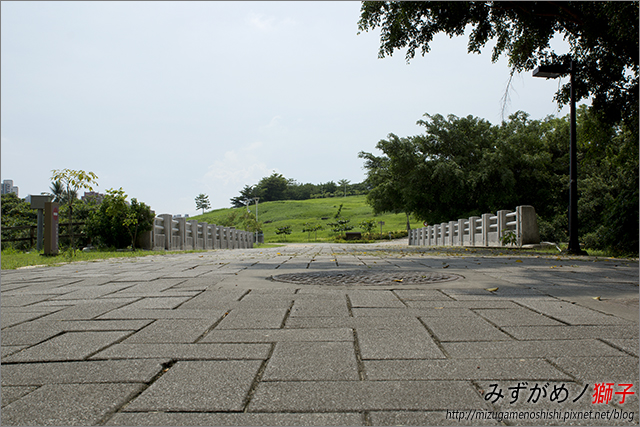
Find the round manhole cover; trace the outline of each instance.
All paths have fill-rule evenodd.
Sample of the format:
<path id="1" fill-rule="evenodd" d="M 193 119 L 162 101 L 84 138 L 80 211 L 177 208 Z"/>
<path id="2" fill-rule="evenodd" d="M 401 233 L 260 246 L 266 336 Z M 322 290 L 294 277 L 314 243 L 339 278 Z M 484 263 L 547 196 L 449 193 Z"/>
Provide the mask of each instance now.
<path id="1" fill-rule="evenodd" d="M 283 274 L 271 277 L 272 280 L 289 283 L 308 285 L 345 286 L 387 286 L 431 284 L 456 280 L 463 277 L 455 274 L 447 274 L 430 272 L 410 271 L 386 272 L 372 272 L 364 270 L 353 270 L 351 271 L 327 271 Z"/>

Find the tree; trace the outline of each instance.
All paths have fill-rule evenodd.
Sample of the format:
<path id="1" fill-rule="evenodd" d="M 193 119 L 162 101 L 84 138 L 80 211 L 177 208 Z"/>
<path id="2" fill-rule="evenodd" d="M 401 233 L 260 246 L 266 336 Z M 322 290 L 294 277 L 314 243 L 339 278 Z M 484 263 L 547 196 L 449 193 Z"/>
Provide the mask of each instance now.
<path id="1" fill-rule="evenodd" d="M 368 219 L 370 220 L 363 220 L 359 225 L 359 227 L 365 231 L 366 234 L 367 232 L 368 237 L 371 237 L 373 230 L 376 226 L 376 221 L 372 219 Z"/>
<path id="2" fill-rule="evenodd" d="M 351 181 L 344 179 L 342 179 L 338 181 L 338 185 L 344 189 L 344 197 L 346 197 L 347 190 L 347 186 L 350 182 Z"/>
<path id="3" fill-rule="evenodd" d="M 201 193 L 195 198 L 196 208 L 197 209 L 202 209 L 202 213 L 204 214 L 205 209 L 210 209 L 210 204 L 208 195 Z"/>
<path id="4" fill-rule="evenodd" d="M 5 229 L 11 227 L 30 226 L 36 226 L 37 222 L 37 215 L 36 210 L 32 209 L 29 203 L 18 197 L 15 193 L 1 194 L 1 219 L 3 231 L 3 236 L 5 239 L 18 238 L 25 238 L 29 237 L 29 230 L 7 230 Z M 11 247 L 25 250 L 30 249 L 30 243 L 28 240 L 16 242 L 7 242 L 2 240 L 2 248 Z"/>
<path id="5" fill-rule="evenodd" d="M 365 159 L 365 169 L 367 169 L 367 183 L 372 187 L 367 196 L 367 201 L 373 209 L 375 214 L 389 212 L 397 214 L 403 212 L 407 215 L 407 230 L 410 230 L 409 213 L 416 207 L 412 207 L 411 182 L 409 172 L 415 170 L 419 165 L 420 160 L 415 155 L 415 146 L 412 138 L 401 138 L 393 134 L 388 134 L 388 140 L 380 140 L 376 147 L 387 156 L 375 156 L 370 153 L 360 152 L 359 157 Z"/>
<path id="6" fill-rule="evenodd" d="M 256 192 L 262 202 L 271 201 L 284 200 L 289 182 L 283 175 L 273 172 L 271 176 L 263 178 L 260 181 L 257 185 Z"/>
<path id="7" fill-rule="evenodd" d="M 479 53 L 489 40 L 496 40 L 491 59 L 495 63 L 502 54 L 508 56 L 511 73 L 533 70 L 536 66 L 554 63 L 568 63 L 571 58 L 577 64 L 575 92 L 577 101 L 593 95 L 593 109 L 610 123 L 615 123 L 622 119 L 638 139 L 638 90 L 639 52 L 638 25 L 639 3 L 635 1 L 607 2 L 501 2 L 443 2 L 365 1 L 362 5 L 358 25 L 360 32 L 381 28 L 379 57 L 393 54 L 395 50 L 407 48 L 405 57 L 408 63 L 414 57 L 417 49 L 424 55 L 429 52 L 434 35 L 444 33 L 451 37 L 463 35 L 467 27 L 471 27 L 467 52 Z M 549 42 L 558 33 L 569 43 L 569 53 L 556 53 L 551 48 Z M 560 106 L 569 103 L 569 82 L 554 95 Z"/>
<path id="8" fill-rule="evenodd" d="M 291 226 L 289 225 L 284 225 L 286 226 L 277 227 L 276 231 L 274 232 L 278 235 L 280 235 L 284 234 L 284 239 L 286 243 L 286 235 L 288 235 L 292 233 Z"/>
<path id="9" fill-rule="evenodd" d="M 92 239 L 96 239 L 96 243 L 109 247 L 114 247 L 118 249 L 123 249 L 130 245 L 132 250 L 135 250 L 135 242 L 139 234 L 152 229 L 155 216 L 147 204 L 139 202 L 136 198 L 132 198 L 130 203 L 127 202 L 127 197 L 122 188 L 117 190 L 113 189 L 107 190 L 107 194 L 98 208 L 87 221 L 87 232 Z"/>
<path id="10" fill-rule="evenodd" d="M 86 172 L 82 170 L 77 170 L 64 169 L 60 170 L 52 170 L 52 182 L 60 182 L 63 187 L 68 197 L 67 204 L 68 204 L 69 226 L 68 224 L 70 237 L 72 254 L 75 255 L 74 239 L 72 222 L 73 218 L 73 204 L 77 197 L 77 194 L 80 189 L 88 189 L 89 191 L 93 191 L 93 185 L 97 185 L 97 176 L 92 172 Z"/>
<path id="11" fill-rule="evenodd" d="M 241 207 L 245 206 L 247 202 L 252 200 L 253 198 L 257 196 L 256 187 L 254 186 L 245 185 L 243 189 L 240 192 L 240 196 L 235 197 L 231 199 L 231 203 L 233 207 Z"/>
<path id="12" fill-rule="evenodd" d="M 310 236 L 311 232 L 315 232 L 315 240 L 317 240 L 317 231 L 322 230 L 323 226 L 319 224 L 312 224 L 308 222 L 303 224 L 303 227 L 302 232 L 307 232 L 308 234 L 308 239 L 310 242 Z"/>

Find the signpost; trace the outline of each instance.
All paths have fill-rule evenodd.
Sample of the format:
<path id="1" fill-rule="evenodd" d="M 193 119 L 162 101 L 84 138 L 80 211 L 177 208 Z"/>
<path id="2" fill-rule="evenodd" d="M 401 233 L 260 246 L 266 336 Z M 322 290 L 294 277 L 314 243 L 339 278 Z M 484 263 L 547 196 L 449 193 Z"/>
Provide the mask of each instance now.
<path id="1" fill-rule="evenodd" d="M 55 202 L 46 202 L 44 205 L 44 255 L 58 255 L 58 224 L 59 220 L 58 216 L 59 210 L 59 204 Z"/>

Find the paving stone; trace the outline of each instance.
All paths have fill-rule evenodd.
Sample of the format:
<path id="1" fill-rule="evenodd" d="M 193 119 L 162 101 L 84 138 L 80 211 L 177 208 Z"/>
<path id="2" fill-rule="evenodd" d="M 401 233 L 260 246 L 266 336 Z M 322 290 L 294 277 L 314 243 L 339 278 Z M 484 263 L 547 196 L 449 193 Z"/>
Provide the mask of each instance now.
<path id="1" fill-rule="evenodd" d="M 16 325 L 36 319 L 49 315 L 50 311 L 32 312 L 11 312 L 3 308 L 0 313 L 0 323 L 3 329 L 10 326 Z"/>
<path id="2" fill-rule="evenodd" d="M 190 299 L 190 297 L 147 297 L 128 305 L 127 309 L 135 310 L 140 309 L 173 309 L 179 306 Z"/>
<path id="3" fill-rule="evenodd" d="M 233 289 L 235 290 L 208 290 L 203 292 L 181 305 L 181 309 L 208 309 L 222 307 L 226 306 L 230 302 L 234 302 L 239 301 L 241 297 L 247 293 L 247 290 Z"/>
<path id="4" fill-rule="evenodd" d="M 519 306 L 513 302 L 505 299 L 489 299 L 475 300 L 448 301 L 406 301 L 409 308 L 427 308 L 442 307 L 447 309 L 452 308 L 482 309 L 503 308 L 507 309 L 510 308 L 518 308 Z"/>
<path id="5" fill-rule="evenodd" d="M 297 329 L 336 328 L 378 328 L 378 329 L 419 328 L 423 326 L 416 317 L 399 317 L 289 317 L 286 322 L 285 328 Z"/>
<path id="6" fill-rule="evenodd" d="M 346 297 L 341 298 L 316 300 L 302 299 L 297 299 L 294 304 L 291 310 L 291 317 L 317 317 L 330 316 L 334 317 L 341 316 L 347 317 L 349 314 Z"/>
<path id="7" fill-rule="evenodd" d="M 364 360 L 364 367 L 368 380 L 477 380 L 484 379 L 507 380 L 511 379 L 518 380 L 548 379 L 563 380 L 572 380 L 572 377 L 558 370 L 546 361 L 542 359 L 484 359 L 480 360 L 462 359 L 432 359 L 430 360 Z"/>
<path id="8" fill-rule="evenodd" d="M 142 309 L 134 310 L 123 307 L 122 309 L 114 310 L 99 317 L 93 320 L 130 319 L 205 319 L 220 318 L 225 315 L 226 310 L 220 309 L 211 310 L 201 309 L 183 309 L 181 308 L 172 310 L 160 309 Z"/>
<path id="9" fill-rule="evenodd" d="M 454 409 L 447 411 L 377 411 L 370 413 L 370 418 L 372 425 L 379 426 L 424 426 L 447 425 L 453 426 L 462 425 L 500 425 L 495 419 L 481 420 L 470 420 L 465 418 L 474 412 L 470 411 L 461 411 Z"/>
<path id="10" fill-rule="evenodd" d="M 101 331 L 91 331 L 89 332 L 68 332 L 36 345 L 23 350 L 5 358 L 4 362 L 66 361 L 67 360 L 81 360 L 87 357 L 101 349 L 122 339 L 132 332 L 130 331 L 115 331 L 111 332 Z"/>
<path id="11" fill-rule="evenodd" d="M 638 358 L 639 348 L 639 341 L 637 337 L 634 339 L 616 339 L 612 338 L 604 339 L 602 340 L 626 352 L 634 355 Z"/>
<path id="12" fill-rule="evenodd" d="M 157 320 L 150 325 L 130 336 L 123 343 L 127 344 L 142 343 L 193 343 L 219 320 L 214 318 L 212 319 L 165 319 Z"/>
<path id="13" fill-rule="evenodd" d="M 507 326 L 501 327 L 504 331 L 519 340 L 546 340 L 555 339 L 559 340 L 568 339 L 603 339 L 610 341 L 613 339 L 625 339 L 637 338 L 639 334 L 637 326 L 633 327 L 623 327 L 611 325 L 572 325 L 570 326 Z"/>
<path id="14" fill-rule="evenodd" d="M 98 300 L 88 303 L 78 304 L 58 311 L 48 315 L 46 319 L 48 321 L 61 320 L 87 320 L 96 318 L 110 311 L 124 306 L 131 303 L 131 301 L 127 299 L 112 299 L 102 301 Z"/>
<path id="15" fill-rule="evenodd" d="M 361 414 L 357 413 L 196 413 L 184 412 L 178 413 L 174 412 L 168 413 L 146 412 L 148 413 L 116 413 L 105 425 L 144 426 L 175 426 L 180 425 L 187 426 L 358 426 L 365 425 Z"/>
<path id="16" fill-rule="evenodd" d="M 390 291 L 349 291 L 348 294 L 352 307 L 391 307 L 404 308 L 406 307 L 396 295 Z"/>
<path id="17" fill-rule="evenodd" d="M 111 296 L 115 293 L 132 286 L 128 284 L 119 284 L 109 283 L 111 284 L 96 285 L 92 286 L 88 285 L 77 285 L 73 287 L 76 289 L 69 289 L 69 292 L 52 298 L 54 300 L 62 300 L 66 301 L 71 300 L 84 300 L 97 298 L 105 296 Z"/>
<path id="18" fill-rule="evenodd" d="M 7 386 L 3 385 L 1 388 L 1 406 L 3 407 L 15 401 L 32 392 L 39 387 L 33 386 Z"/>
<path id="19" fill-rule="evenodd" d="M 169 289 L 185 281 L 184 279 L 171 279 L 163 278 L 157 280 L 147 281 L 143 281 L 139 279 L 136 282 L 124 284 L 126 287 L 116 293 L 122 296 L 127 296 L 127 294 L 139 294 L 144 295 L 148 293 L 154 293 L 161 292 L 167 289 Z M 131 277 L 136 278 L 135 274 Z"/>
<path id="20" fill-rule="evenodd" d="M 436 359 L 445 357 L 426 330 L 422 329 L 385 329 L 361 328 L 357 330 L 357 337 L 360 350 L 362 355 L 362 359 Z"/>
<path id="21" fill-rule="evenodd" d="M 118 382 L 122 383 L 137 382 L 141 383 L 149 381 L 163 369 L 162 364 L 169 360 L 153 359 L 136 359 L 134 360 L 115 360 L 68 362 L 29 363 L 11 364 L 4 364 L 2 368 L 2 387 L 9 385 L 35 385 L 75 383 L 97 383 Z"/>
<path id="22" fill-rule="evenodd" d="M 112 384 L 62 384 L 46 385 L 3 407 L 1 415 L 1 424 L 6 425 L 96 425 L 109 413 L 117 409 L 143 388 L 142 384 Z"/>
<path id="23" fill-rule="evenodd" d="M 407 301 L 455 301 L 450 297 L 439 290 L 425 289 L 424 290 L 396 290 L 392 291 L 402 300 L 406 302 Z"/>
<path id="24" fill-rule="evenodd" d="M 248 412 L 294 412 L 319 412 L 385 410 L 412 410 L 441 409 L 451 407 L 453 401 L 458 409 L 474 409 L 486 407 L 482 399 L 470 383 L 461 381 L 299 381 L 289 381 L 285 382 L 260 382 L 248 408 Z"/>
<path id="25" fill-rule="evenodd" d="M 234 330 L 220 330 L 214 329 L 198 342 L 201 343 L 246 343 L 259 342 L 263 343 L 274 342 L 293 342 L 316 341 L 346 341 L 353 342 L 353 330 L 344 326 L 343 328 L 291 329 L 256 329 Z"/>
<path id="26" fill-rule="evenodd" d="M 484 309 L 476 311 L 479 315 L 495 324 L 499 326 L 545 326 L 562 325 L 564 324 L 543 315 L 524 308 L 516 308 L 514 309 Z"/>
<path id="27" fill-rule="evenodd" d="M 215 328 L 219 330 L 226 329 L 258 329 L 271 328 L 276 329 L 280 328 L 289 308 L 281 308 L 257 310 L 241 309 L 235 309 L 220 322 Z"/>
<path id="28" fill-rule="evenodd" d="M 590 383 L 600 383 L 613 380 L 628 381 L 634 384 L 638 383 L 639 377 L 639 370 L 638 359 L 631 356 L 595 357 L 577 357 L 562 355 L 562 357 L 552 357 L 547 359 L 564 371 L 582 381 Z"/>
<path id="29" fill-rule="evenodd" d="M 619 325 L 622 327 L 631 326 L 636 323 L 619 317 L 595 312 L 593 314 L 577 315 L 577 316 L 557 314 L 550 314 L 553 318 L 571 325 Z"/>
<path id="30" fill-rule="evenodd" d="M 3 348 L 5 346 L 31 346 L 52 338 L 52 337 L 61 333 L 63 329 L 50 329 L 40 330 L 36 329 L 22 330 L 12 330 L 13 328 L 7 330 L 3 330 L 1 339 Z"/>
<path id="31" fill-rule="evenodd" d="M 177 363 L 125 408 L 126 411 L 241 411 L 244 407 L 246 398 L 257 372 L 261 365 L 261 361 L 186 361 Z"/>
<path id="32" fill-rule="evenodd" d="M 568 354 L 574 357 L 590 356 L 595 357 L 618 356 L 624 356 L 625 354 L 597 340 L 586 339 L 584 340 L 553 340 L 519 341 L 473 342 L 448 342 L 442 343 L 444 350 L 453 358 L 467 358 L 478 359 L 487 357 L 498 358 L 525 358 L 558 357 L 564 356 Z"/>
<path id="33" fill-rule="evenodd" d="M 51 297 L 47 295 L 3 295 L 0 302 L 3 308 L 8 307 L 21 307 L 26 306 L 47 300 Z"/>
<path id="34" fill-rule="evenodd" d="M 219 360 L 224 359 L 266 359 L 270 350 L 270 344 L 216 344 L 212 343 L 184 344 L 128 344 L 120 343 L 112 346 L 94 355 L 91 359 L 137 359 L 160 358 L 184 359 Z"/>
<path id="35" fill-rule="evenodd" d="M 15 346 L 3 345 L 1 349 L 1 356 L 3 361 L 4 361 L 6 357 L 16 353 L 28 347 L 24 345 Z"/>
<path id="36" fill-rule="evenodd" d="M 556 300 L 551 301 L 543 300 L 531 300 L 521 301 L 520 303 L 532 309 L 548 315 L 556 317 L 559 316 L 582 316 L 599 315 L 600 313 L 567 301 Z"/>
<path id="37" fill-rule="evenodd" d="M 485 341 L 512 340 L 512 338 L 505 334 L 483 319 L 477 317 L 422 317 L 424 323 L 441 342 L 448 341 Z"/>
<path id="38" fill-rule="evenodd" d="M 263 380 L 268 381 L 341 380 L 359 380 L 358 368 L 353 343 L 349 342 L 281 342 L 276 344 L 274 352 L 264 373 Z"/>

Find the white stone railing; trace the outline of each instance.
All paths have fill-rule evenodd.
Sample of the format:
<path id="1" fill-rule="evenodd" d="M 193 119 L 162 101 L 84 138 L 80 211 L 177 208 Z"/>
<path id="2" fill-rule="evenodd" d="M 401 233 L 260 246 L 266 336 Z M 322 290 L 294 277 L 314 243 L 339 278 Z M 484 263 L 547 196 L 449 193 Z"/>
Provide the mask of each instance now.
<path id="1" fill-rule="evenodd" d="M 488 213 L 479 217 L 475 216 L 465 219 L 460 219 L 417 229 L 409 230 L 409 245 L 428 246 L 477 246 L 481 247 L 496 246 L 520 246 L 528 244 L 540 244 L 540 238 L 535 211 L 532 206 L 519 206 L 512 212 L 505 210 L 498 211 L 495 215 Z M 503 238 L 508 234 L 515 234 L 515 243 L 505 244 Z"/>
<path id="2" fill-rule="evenodd" d="M 172 214 L 163 214 L 155 217 L 154 221 L 153 230 L 144 233 L 137 239 L 137 246 L 143 249 L 156 250 L 166 250 L 225 249 L 238 249 L 253 248 L 254 240 L 254 233 L 238 230 L 233 227 L 225 227 L 194 220 L 187 221 L 184 217 L 173 218 Z"/>

